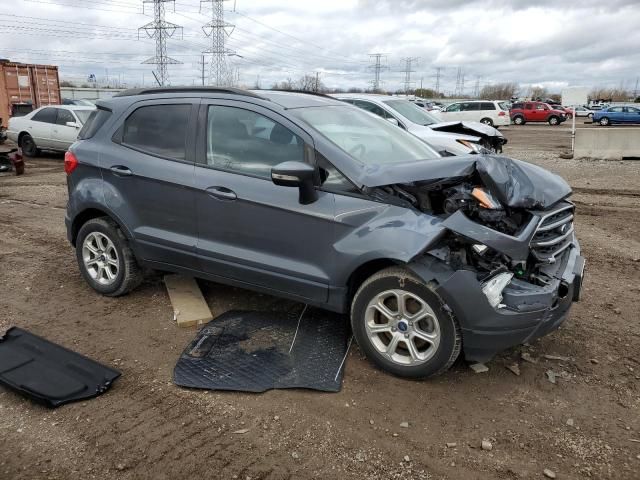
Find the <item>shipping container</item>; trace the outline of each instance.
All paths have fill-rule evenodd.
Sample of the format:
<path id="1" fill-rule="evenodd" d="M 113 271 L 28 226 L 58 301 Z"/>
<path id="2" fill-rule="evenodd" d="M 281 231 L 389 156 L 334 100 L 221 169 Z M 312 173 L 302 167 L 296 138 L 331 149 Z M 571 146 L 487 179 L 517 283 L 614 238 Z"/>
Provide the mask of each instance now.
<path id="1" fill-rule="evenodd" d="M 0 124 L 6 127 L 9 117 L 15 115 L 24 115 L 35 109 L 45 105 L 55 105 L 61 103 L 61 99 L 58 72 L 58 67 L 49 65 L 25 64 L 1 60 L 0 65 Z"/>

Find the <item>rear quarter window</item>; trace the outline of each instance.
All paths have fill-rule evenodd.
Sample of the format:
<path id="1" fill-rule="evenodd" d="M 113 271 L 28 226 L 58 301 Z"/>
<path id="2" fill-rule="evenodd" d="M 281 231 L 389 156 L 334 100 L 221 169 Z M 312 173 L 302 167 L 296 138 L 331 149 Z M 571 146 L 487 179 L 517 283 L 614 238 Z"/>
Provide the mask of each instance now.
<path id="1" fill-rule="evenodd" d="M 78 139 L 81 140 L 92 138 L 95 134 L 108 119 L 111 115 L 110 111 L 99 106 L 97 110 L 92 111 L 87 120 L 84 124 L 78 135 Z"/>

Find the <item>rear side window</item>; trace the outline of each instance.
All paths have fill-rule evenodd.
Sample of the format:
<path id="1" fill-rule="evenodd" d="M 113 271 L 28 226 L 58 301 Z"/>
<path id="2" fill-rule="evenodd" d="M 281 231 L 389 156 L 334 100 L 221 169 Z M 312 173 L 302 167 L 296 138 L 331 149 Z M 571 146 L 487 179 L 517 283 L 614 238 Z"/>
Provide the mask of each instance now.
<path id="1" fill-rule="evenodd" d="M 33 121 L 55 124 L 57 117 L 57 113 L 55 108 L 45 108 L 37 112 L 32 118 Z"/>
<path id="2" fill-rule="evenodd" d="M 191 104 L 174 104 L 172 105 L 154 105 L 141 107 L 134 111 L 125 121 L 123 129 L 122 143 L 148 153 L 167 158 L 186 160 L 186 138 L 191 108 Z"/>
<path id="3" fill-rule="evenodd" d="M 98 109 L 91 112 L 88 118 L 84 124 L 78 135 L 78 139 L 81 140 L 92 138 L 95 134 L 111 115 L 110 111 L 100 107 Z"/>
<path id="4" fill-rule="evenodd" d="M 490 102 L 483 102 L 481 103 L 480 104 L 480 110 L 496 110 L 495 105 L 494 103 Z"/>

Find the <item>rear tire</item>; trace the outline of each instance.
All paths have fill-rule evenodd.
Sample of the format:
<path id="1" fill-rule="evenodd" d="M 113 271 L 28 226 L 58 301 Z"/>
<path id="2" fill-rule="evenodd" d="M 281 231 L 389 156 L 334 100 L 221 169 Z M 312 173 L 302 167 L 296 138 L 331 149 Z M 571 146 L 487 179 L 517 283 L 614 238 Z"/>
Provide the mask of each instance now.
<path id="1" fill-rule="evenodd" d="M 599 120 L 599 124 L 602 126 L 609 126 L 610 124 L 610 120 L 607 118 L 609 117 L 603 117 Z"/>
<path id="2" fill-rule="evenodd" d="M 560 123 L 558 117 L 554 116 L 550 116 L 548 120 L 549 125 L 554 126 L 559 124 Z"/>
<path id="3" fill-rule="evenodd" d="M 493 126 L 493 121 L 489 118 L 484 118 L 480 120 L 480 123 L 482 123 L 489 126 Z"/>
<path id="4" fill-rule="evenodd" d="M 353 299 L 351 310 L 351 322 L 353 333 L 358 344 L 369 360 L 382 369 L 400 377 L 421 378 L 438 375 L 450 368 L 458 357 L 462 346 L 460 327 L 448 308 L 431 285 L 427 285 L 407 269 L 400 267 L 390 267 L 371 276 L 360 286 Z"/>
<path id="5" fill-rule="evenodd" d="M 35 157 L 39 155 L 40 151 L 31 135 L 26 133 L 20 137 L 19 146 L 22 150 L 25 156 L 31 157 Z"/>
<path id="6" fill-rule="evenodd" d="M 135 288 L 143 281 L 143 275 L 125 236 L 115 222 L 108 217 L 100 217 L 89 220 L 80 228 L 76 241 L 76 258 L 82 275 L 88 284 L 96 291 L 106 296 L 122 296 Z"/>
<path id="7" fill-rule="evenodd" d="M 522 116 L 515 116 L 513 119 L 513 123 L 517 125 L 523 125 L 526 123 L 524 117 Z"/>

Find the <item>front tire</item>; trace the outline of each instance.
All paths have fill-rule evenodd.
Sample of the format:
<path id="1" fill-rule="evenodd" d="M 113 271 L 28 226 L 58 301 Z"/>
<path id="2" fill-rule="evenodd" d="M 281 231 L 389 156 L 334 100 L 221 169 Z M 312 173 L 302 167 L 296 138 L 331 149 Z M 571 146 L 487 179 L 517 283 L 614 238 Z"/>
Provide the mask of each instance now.
<path id="1" fill-rule="evenodd" d="M 40 151 L 31 135 L 26 133 L 20 137 L 19 146 L 22 150 L 25 156 L 31 157 L 35 157 L 39 155 Z"/>
<path id="2" fill-rule="evenodd" d="M 415 378 L 423 378 L 437 375 L 449 369 L 459 356 L 462 342 L 459 325 L 444 303 L 431 286 L 426 284 L 405 268 L 397 267 L 390 267 L 371 276 L 360 286 L 353 299 L 351 311 L 351 322 L 353 333 L 361 349 L 369 359 L 380 368 L 400 377 Z"/>
<path id="3" fill-rule="evenodd" d="M 554 126 L 559 124 L 560 123 L 558 117 L 554 116 L 551 116 L 548 120 L 549 125 Z"/>
<path id="4" fill-rule="evenodd" d="M 132 290 L 142 282 L 142 272 L 136 261 L 132 250 L 129 245 L 127 240 L 115 222 L 107 217 L 100 217 L 89 220 L 80 228 L 76 241 L 76 257 L 82 275 L 87 283 L 96 291 L 106 296 L 121 296 Z"/>
<path id="5" fill-rule="evenodd" d="M 609 126 L 610 124 L 610 120 L 607 118 L 609 117 L 603 117 L 599 120 L 599 124 L 602 126 Z"/>

